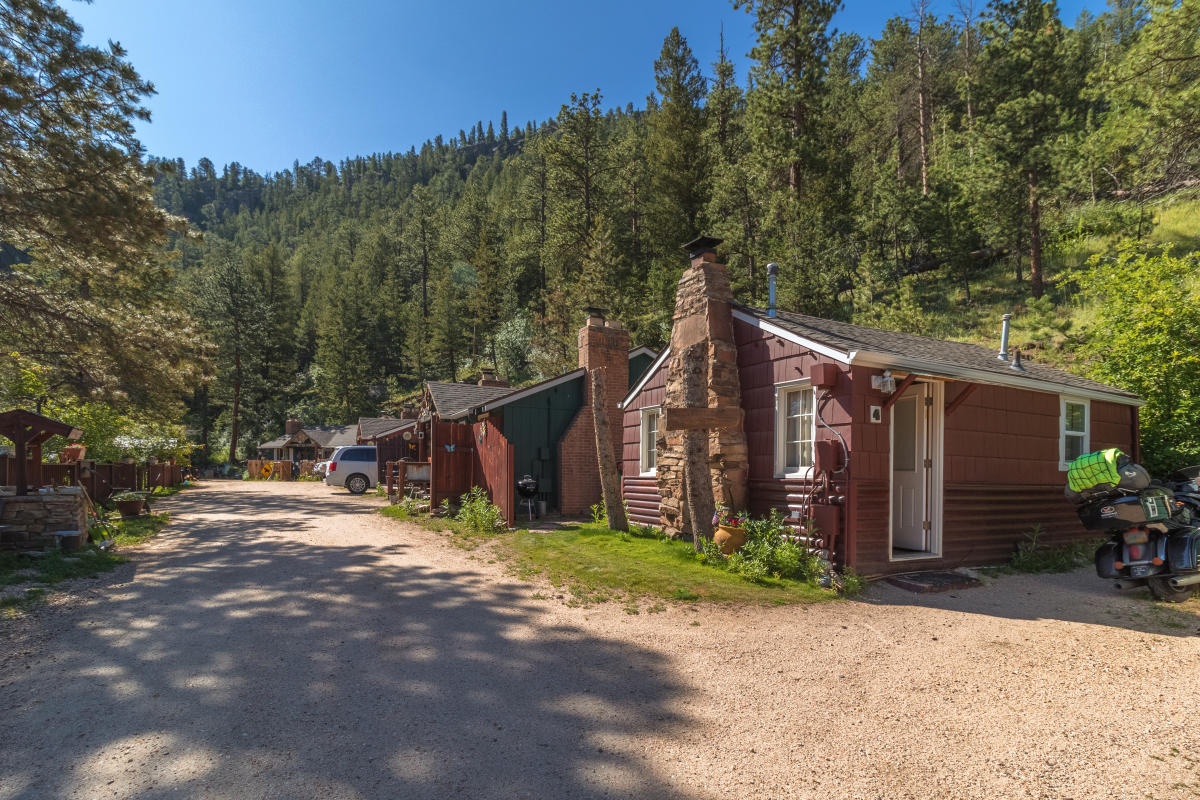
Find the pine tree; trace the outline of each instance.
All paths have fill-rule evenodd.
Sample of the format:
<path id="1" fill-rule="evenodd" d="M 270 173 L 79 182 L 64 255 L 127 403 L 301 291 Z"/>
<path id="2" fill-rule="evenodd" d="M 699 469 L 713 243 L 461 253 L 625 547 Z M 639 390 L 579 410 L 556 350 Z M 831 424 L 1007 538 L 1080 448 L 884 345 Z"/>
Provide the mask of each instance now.
<path id="1" fill-rule="evenodd" d="M 1073 123 L 1072 113 L 1078 104 L 1081 77 L 1063 66 L 1071 63 L 1071 42 L 1059 19 L 1055 0 L 992 0 L 982 26 L 983 45 L 978 90 L 982 134 L 1011 181 L 1024 186 L 1031 288 L 1032 297 L 1040 298 L 1044 291 L 1042 216 L 1045 195 L 1054 189 L 1061 137 L 1070 130 Z"/>
<path id="2" fill-rule="evenodd" d="M 216 363 L 218 380 L 214 398 L 229 408 L 231 462 L 240 460 L 240 430 L 244 407 L 254 408 L 263 390 L 264 345 L 268 331 L 268 308 L 263 296 L 260 281 L 229 245 L 221 244 L 215 248 L 195 289 L 196 305 L 206 322 L 208 332 L 217 348 Z"/>
<path id="3" fill-rule="evenodd" d="M 705 88 L 699 65 L 678 28 L 673 28 L 664 41 L 660 55 L 654 66 L 656 85 L 661 102 L 658 111 L 651 116 L 645 154 L 651 176 L 653 233 L 671 251 L 697 234 L 698 218 L 708 195 L 707 179 L 709 172 L 703 140 L 704 120 L 702 106 Z"/>

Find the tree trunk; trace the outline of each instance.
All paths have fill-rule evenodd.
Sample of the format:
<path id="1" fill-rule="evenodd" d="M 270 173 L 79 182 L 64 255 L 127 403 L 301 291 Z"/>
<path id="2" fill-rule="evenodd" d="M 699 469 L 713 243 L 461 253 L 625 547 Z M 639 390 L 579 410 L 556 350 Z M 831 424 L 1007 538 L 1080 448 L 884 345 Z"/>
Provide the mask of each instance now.
<path id="1" fill-rule="evenodd" d="M 605 372 L 601 369 L 591 369 L 592 385 L 592 405 L 596 447 L 604 504 L 608 526 L 611 530 L 628 531 L 629 527 L 622 500 L 619 479 L 605 401 Z"/>
<path id="2" fill-rule="evenodd" d="M 1032 296 L 1036 299 L 1042 297 L 1044 290 L 1044 283 L 1042 259 L 1042 249 L 1040 225 L 1040 209 L 1036 176 L 1033 171 L 1028 171 L 1027 176 L 1029 195 L 1030 250 L 1030 276 Z"/>
<path id="3" fill-rule="evenodd" d="M 928 196 L 929 135 L 931 119 L 931 113 L 926 76 L 924 33 L 924 27 L 927 3 L 921 0 L 918 5 L 919 11 L 917 49 L 919 147 L 920 151 L 922 196 Z"/>

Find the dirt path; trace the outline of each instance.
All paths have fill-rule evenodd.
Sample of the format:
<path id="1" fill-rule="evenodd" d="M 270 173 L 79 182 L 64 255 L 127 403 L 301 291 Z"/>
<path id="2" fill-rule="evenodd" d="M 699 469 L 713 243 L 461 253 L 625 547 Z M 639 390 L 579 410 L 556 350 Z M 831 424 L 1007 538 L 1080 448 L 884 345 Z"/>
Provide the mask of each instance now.
<path id="1" fill-rule="evenodd" d="M 803 608 L 731 609 L 680 605 L 658 614 L 626 615 L 618 604 L 580 609 L 533 597 L 538 588 L 512 579 L 484 557 L 450 548 L 439 536 L 374 515 L 375 499 L 355 499 L 317 484 L 214 483 L 168 501 L 175 522 L 130 565 L 47 606 L 27 620 L 0 624 L 0 800 L 15 798 L 744 798 L 1164 798 L 1200 796 L 1200 756 L 1195 721 L 1200 715 L 1200 614 L 1193 599 L 1184 610 L 1161 608 L 1141 596 L 1117 596 L 1085 571 L 1065 576 L 1003 578 L 982 589 L 929 597 L 876 586 L 866 600 Z"/>

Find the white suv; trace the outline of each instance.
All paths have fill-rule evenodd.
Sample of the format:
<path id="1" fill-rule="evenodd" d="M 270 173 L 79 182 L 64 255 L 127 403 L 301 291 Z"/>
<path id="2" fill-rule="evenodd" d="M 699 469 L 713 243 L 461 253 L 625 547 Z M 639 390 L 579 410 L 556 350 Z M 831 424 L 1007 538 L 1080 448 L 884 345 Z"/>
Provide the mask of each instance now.
<path id="1" fill-rule="evenodd" d="M 331 486 L 344 486 L 352 494 L 359 495 L 376 486 L 378 473 L 375 446 L 343 446 L 336 449 L 328 464 L 324 479 L 325 484 Z"/>

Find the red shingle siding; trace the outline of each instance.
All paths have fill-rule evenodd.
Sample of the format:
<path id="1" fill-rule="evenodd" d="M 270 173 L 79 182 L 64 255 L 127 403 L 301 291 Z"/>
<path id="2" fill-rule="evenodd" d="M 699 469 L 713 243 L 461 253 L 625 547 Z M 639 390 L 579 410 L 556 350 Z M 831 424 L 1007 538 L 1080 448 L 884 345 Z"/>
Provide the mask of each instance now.
<path id="1" fill-rule="evenodd" d="M 668 363 L 664 361 L 656 373 L 650 377 L 640 392 L 631 399 L 623 414 L 622 439 L 622 496 L 628 504 L 632 521 L 645 525 L 660 526 L 659 509 L 660 496 L 654 476 L 640 477 L 641 409 L 661 406 L 664 398 Z"/>
<path id="2" fill-rule="evenodd" d="M 851 393 L 850 368 L 799 345 L 763 331 L 740 320 L 735 320 L 734 333 L 738 348 L 738 362 L 744 412 L 744 423 L 750 454 L 750 504 L 753 515 L 764 515 L 775 507 L 788 517 L 801 508 L 810 488 L 810 481 L 775 477 L 775 384 L 811 377 L 818 364 L 835 363 L 839 372 L 838 383 L 820 406 L 822 418 L 846 439 L 847 446 L 853 447 L 852 428 L 850 424 Z M 835 435 L 817 423 L 816 440 L 836 440 Z M 844 478 L 840 475 L 834 478 L 836 493 L 844 493 Z"/>
<path id="3" fill-rule="evenodd" d="M 863 422 L 856 423 L 852 489 L 848 511 L 853 533 L 846 557 L 860 572 L 870 575 L 1002 562 L 1010 557 L 1017 544 L 1035 524 L 1044 530 L 1043 542 L 1050 546 L 1095 536 L 1081 528 L 1072 506 L 1062 497 L 1065 473 L 1059 469 L 1060 396 L 1009 387 L 978 385 L 964 403 L 945 419 L 942 558 L 892 562 L 889 558 L 890 422 L 886 414 L 882 424 L 867 423 L 867 406 L 885 402 L 884 396 L 868 390 L 856 392 L 856 406 L 861 398 Z M 1130 406 L 1092 400 L 1091 449 L 1117 447 L 1132 454 L 1133 430 Z M 948 407 L 968 384 L 955 381 L 946 385 L 944 402 Z M 856 368 L 856 385 L 869 387 L 870 370 Z"/>

